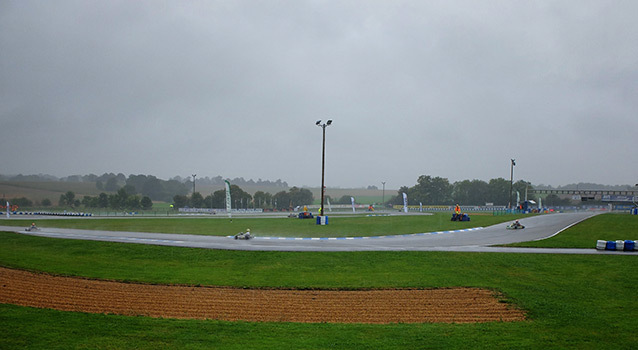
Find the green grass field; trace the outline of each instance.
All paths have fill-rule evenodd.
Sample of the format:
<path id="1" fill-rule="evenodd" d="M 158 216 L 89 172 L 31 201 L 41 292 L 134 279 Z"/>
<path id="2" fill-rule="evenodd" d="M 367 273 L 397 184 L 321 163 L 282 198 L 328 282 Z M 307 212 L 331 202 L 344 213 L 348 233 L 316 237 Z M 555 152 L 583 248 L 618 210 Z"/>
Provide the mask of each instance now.
<path id="1" fill-rule="evenodd" d="M 598 215 L 588 220 L 586 224 L 579 227 L 578 230 L 569 230 L 551 238 L 539 241 L 531 242 L 525 242 L 512 244 L 509 246 L 532 247 L 540 247 L 544 248 L 551 247 L 578 248 L 591 248 L 595 246 L 597 240 L 638 240 L 638 216 L 634 216 L 625 214 L 608 214 L 606 215 Z"/>
<path id="2" fill-rule="evenodd" d="M 508 300 L 527 312 L 528 321 L 510 323 L 458 324 L 394 324 L 388 325 L 264 323 L 158 319 L 52 311 L 0 304 L 0 321 L 3 326 L 0 348 L 149 348 L 234 349 L 257 348 L 283 349 L 290 348 L 322 349 L 509 348 L 632 349 L 638 342 L 638 311 L 636 307 L 635 274 L 638 264 L 637 256 L 420 252 L 376 252 L 326 253 L 226 251 L 42 238 L 0 232 L 0 265 L 4 266 L 58 274 L 129 281 L 253 287 L 324 288 L 421 288 L 466 286 L 488 288 L 502 292 Z M 590 247 L 590 233 L 607 215 L 602 215 L 579 224 L 562 233 Z M 612 218 L 619 223 L 614 232 L 625 235 L 634 234 L 636 217 L 619 215 Z M 556 240 L 552 246 L 563 244 Z"/>
<path id="3" fill-rule="evenodd" d="M 303 237 L 333 237 L 387 235 L 417 233 L 453 230 L 475 227 L 484 227 L 522 217 L 521 215 L 508 215 L 494 216 L 490 214 L 480 215 L 476 214 L 471 215 L 472 221 L 466 222 L 450 222 L 450 213 L 437 213 L 433 215 L 386 216 L 369 216 L 361 215 L 349 217 L 345 216 L 330 216 L 330 225 L 317 225 L 314 219 L 303 220 L 295 218 L 233 218 L 232 222 L 227 218 L 160 218 L 98 219 L 92 218 L 36 220 L 38 227 L 74 228 L 113 231 L 128 231 L 193 234 L 204 235 L 233 235 L 249 228 L 254 235 L 261 236 Z M 30 223 L 23 220 L 1 220 L 0 225 L 13 226 L 25 226 Z"/>

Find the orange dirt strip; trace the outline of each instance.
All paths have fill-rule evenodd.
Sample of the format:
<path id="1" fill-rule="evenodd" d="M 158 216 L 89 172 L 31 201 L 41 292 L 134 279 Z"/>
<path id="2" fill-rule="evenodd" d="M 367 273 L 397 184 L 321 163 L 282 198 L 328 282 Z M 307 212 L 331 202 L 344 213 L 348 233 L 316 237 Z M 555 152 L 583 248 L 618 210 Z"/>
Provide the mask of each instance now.
<path id="1" fill-rule="evenodd" d="M 136 284 L 68 277 L 62 277 L 5 268 L 0 268 L 0 303 L 6 303 L 41 308 L 49 308 L 66 311 L 173 318 L 211 319 L 233 321 L 335 323 L 421 323 L 444 322 L 466 323 L 500 321 L 518 321 L 526 319 L 523 312 L 499 301 L 493 291 L 476 288 L 363 290 L 349 291 L 327 290 L 240 289 L 239 288 Z"/>

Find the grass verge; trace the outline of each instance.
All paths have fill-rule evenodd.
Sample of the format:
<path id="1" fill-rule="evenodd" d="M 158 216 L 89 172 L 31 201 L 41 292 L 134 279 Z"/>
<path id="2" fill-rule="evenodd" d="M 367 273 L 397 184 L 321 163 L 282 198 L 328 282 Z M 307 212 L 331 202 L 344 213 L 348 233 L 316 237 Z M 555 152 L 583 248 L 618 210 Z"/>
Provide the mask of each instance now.
<path id="1" fill-rule="evenodd" d="M 0 348 L 154 348 L 161 347 L 184 348 L 348 348 L 544 348 L 632 348 L 638 340 L 638 310 L 635 306 L 635 283 L 632 277 L 638 266 L 635 256 L 591 256 L 569 255 L 422 252 L 365 252 L 343 253 L 261 252 L 225 251 L 55 239 L 0 233 L 0 265 L 52 273 L 129 281 L 258 287 L 323 288 L 422 288 L 468 286 L 494 289 L 504 293 L 508 299 L 528 312 L 529 322 L 457 325 L 435 324 L 350 325 L 334 324 L 258 323 L 159 319 L 64 312 L 0 305 L 0 321 L 4 326 L 4 335 L 0 342 Z"/>

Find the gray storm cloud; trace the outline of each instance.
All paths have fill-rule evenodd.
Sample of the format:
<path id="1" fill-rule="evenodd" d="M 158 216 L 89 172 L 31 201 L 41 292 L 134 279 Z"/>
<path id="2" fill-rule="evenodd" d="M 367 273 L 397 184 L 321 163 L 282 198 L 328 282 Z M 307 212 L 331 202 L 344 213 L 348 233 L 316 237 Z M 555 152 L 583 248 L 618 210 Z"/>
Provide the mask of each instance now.
<path id="1" fill-rule="evenodd" d="M 152 174 L 163 178 L 194 173 L 209 176 L 282 179 L 293 185 L 320 186 L 321 130 L 313 124 L 318 119 L 334 119 L 327 131 L 326 183 L 330 186 L 359 187 L 386 181 L 390 187 L 411 186 L 424 173 L 456 180 L 509 177 L 509 158 L 517 158 L 516 177 L 537 183 L 557 185 L 581 181 L 614 184 L 635 184 L 638 176 L 638 26 L 632 15 L 638 12 L 638 3 L 632 1 L 444 2 L 397 1 L 291 2 L 167 2 L 5 1 L 0 4 L 0 123 L 1 173 L 49 173 L 59 175 L 113 172 Z"/>

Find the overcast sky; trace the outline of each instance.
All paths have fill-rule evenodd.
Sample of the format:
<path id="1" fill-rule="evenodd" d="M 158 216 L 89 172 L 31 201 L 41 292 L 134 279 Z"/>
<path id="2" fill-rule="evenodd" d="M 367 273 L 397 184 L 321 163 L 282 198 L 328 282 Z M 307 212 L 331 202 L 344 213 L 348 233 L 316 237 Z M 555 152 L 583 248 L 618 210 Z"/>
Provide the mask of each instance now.
<path id="1" fill-rule="evenodd" d="M 454 181 L 472 179 L 510 178 L 510 158 L 516 158 L 514 179 L 555 186 L 580 182 L 634 185 L 638 179 L 638 1 L 295 1 L 0 1 L 0 150 L 0 173 L 68 175 L 111 172 L 129 174 L 150 174 L 165 179 L 178 175 L 238 177 L 287 181 L 290 185 L 319 187 L 321 183 L 321 131 L 314 121 L 332 119 L 334 123 L 326 129 L 326 186 L 357 187 L 386 184 L 386 189 L 414 185 L 419 175 L 442 176 Z"/>

